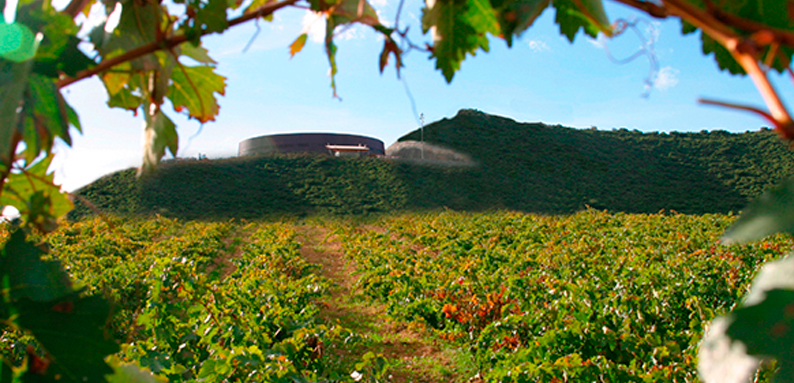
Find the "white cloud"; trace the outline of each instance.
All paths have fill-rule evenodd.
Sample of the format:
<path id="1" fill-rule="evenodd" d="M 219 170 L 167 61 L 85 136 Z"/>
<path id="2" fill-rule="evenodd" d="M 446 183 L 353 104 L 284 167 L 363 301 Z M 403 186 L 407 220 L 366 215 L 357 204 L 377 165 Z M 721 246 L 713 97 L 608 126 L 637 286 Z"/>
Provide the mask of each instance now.
<path id="1" fill-rule="evenodd" d="M 538 53 L 551 50 L 550 49 L 550 47 L 544 42 L 540 40 L 531 40 L 527 43 L 529 47 L 533 52 Z"/>
<path id="2" fill-rule="evenodd" d="M 660 91 L 664 91 L 669 89 L 677 85 L 679 81 L 677 77 L 680 71 L 669 66 L 667 66 L 660 69 L 656 75 L 654 79 L 654 87 Z"/>
<path id="3" fill-rule="evenodd" d="M 325 38 L 326 21 L 322 14 L 309 11 L 307 11 L 304 15 L 301 23 L 303 27 L 303 31 L 307 33 L 311 41 L 318 43 L 322 43 Z"/>

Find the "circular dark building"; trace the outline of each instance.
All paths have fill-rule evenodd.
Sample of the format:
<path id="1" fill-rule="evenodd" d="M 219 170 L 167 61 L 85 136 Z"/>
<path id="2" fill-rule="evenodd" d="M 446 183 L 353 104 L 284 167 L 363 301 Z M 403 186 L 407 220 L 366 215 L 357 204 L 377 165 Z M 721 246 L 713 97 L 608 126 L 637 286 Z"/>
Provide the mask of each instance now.
<path id="1" fill-rule="evenodd" d="M 290 134 L 278 134 L 255 137 L 240 142 L 237 156 L 269 155 L 289 153 L 313 153 L 340 156 L 364 156 L 385 155 L 384 142 L 375 138 L 350 134 L 324 133 L 292 133 Z"/>

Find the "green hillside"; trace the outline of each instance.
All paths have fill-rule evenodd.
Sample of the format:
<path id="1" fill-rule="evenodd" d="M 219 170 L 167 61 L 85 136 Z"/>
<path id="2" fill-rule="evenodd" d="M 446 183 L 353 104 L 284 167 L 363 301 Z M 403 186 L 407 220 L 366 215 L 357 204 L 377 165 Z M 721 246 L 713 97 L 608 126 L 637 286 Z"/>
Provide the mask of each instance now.
<path id="1" fill-rule="evenodd" d="M 79 190 L 78 194 L 103 211 L 119 214 L 160 214 L 190 219 L 228 217 L 254 218 L 271 215 L 303 215 L 317 213 L 350 214 L 443 208 L 459 210 L 482 210 L 500 208 L 543 213 L 570 213 L 587 207 L 628 212 L 656 212 L 663 209 L 687 213 L 727 212 L 740 210 L 749 200 L 767 187 L 794 173 L 794 154 L 769 130 L 739 134 L 720 131 L 693 133 L 643 133 L 623 129 L 610 131 L 581 130 L 535 123 L 522 123 L 472 110 L 462 110 L 454 118 L 441 120 L 425 126 L 424 141 L 469 154 L 479 165 L 472 168 L 438 167 L 378 159 L 343 159 L 321 156 L 299 156 L 244 158 L 207 161 L 176 161 L 164 164 L 154 176 L 137 180 L 132 169 L 111 174 Z M 76 218 L 93 213 L 79 198 L 71 217 Z M 399 140 L 419 140 L 419 131 L 414 131 Z"/>

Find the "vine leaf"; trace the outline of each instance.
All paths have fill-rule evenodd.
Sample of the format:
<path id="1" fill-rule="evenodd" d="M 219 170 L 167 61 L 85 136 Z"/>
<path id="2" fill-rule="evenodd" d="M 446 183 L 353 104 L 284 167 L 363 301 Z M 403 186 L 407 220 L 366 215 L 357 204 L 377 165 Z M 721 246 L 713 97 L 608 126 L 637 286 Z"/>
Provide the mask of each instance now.
<path id="1" fill-rule="evenodd" d="M 200 45 L 195 46 L 190 43 L 186 44 L 183 44 L 180 46 L 182 54 L 189 57 L 197 62 L 205 64 L 217 64 L 217 62 L 210 57 L 207 50 Z"/>
<path id="2" fill-rule="evenodd" d="M 308 36 L 307 33 L 303 33 L 289 46 L 291 58 L 292 57 L 296 54 L 302 50 L 306 42 Z"/>
<path id="3" fill-rule="evenodd" d="M 91 34 L 92 41 L 104 59 L 110 58 L 119 54 L 156 41 L 157 29 L 168 21 L 164 18 L 167 13 L 154 1 L 129 1 L 124 3 L 118 25 L 109 35 L 105 34 L 104 25 L 97 26 Z M 157 58 L 152 53 L 130 61 L 131 68 L 136 71 L 152 70 L 158 68 Z"/>
<path id="4" fill-rule="evenodd" d="M 328 58 L 329 62 L 330 68 L 329 72 L 331 80 L 331 86 L 333 93 L 333 98 L 339 98 L 337 91 L 335 80 L 335 76 L 338 70 L 335 59 L 337 48 L 333 40 L 333 32 L 336 25 L 333 23 L 331 18 L 328 18 L 326 25 L 326 31 L 325 42 L 326 54 Z"/>
<path id="5" fill-rule="evenodd" d="M 737 309 L 732 312 L 733 319 L 726 332 L 733 340 L 739 340 L 745 345 L 748 354 L 760 357 L 773 357 L 782 365 L 794 365 L 794 313 L 794 290 L 774 289 L 766 292 L 764 300 L 756 305 L 746 306 Z"/>
<path id="6" fill-rule="evenodd" d="M 244 14 L 249 14 L 255 11 L 260 7 L 276 0 L 255 0 L 245 9 Z M 267 21 L 272 21 L 273 19 L 273 15 L 272 13 L 266 16 L 262 17 Z"/>
<path id="7" fill-rule="evenodd" d="M 64 215 L 74 207 L 65 193 L 61 193 L 59 186 L 53 183 L 53 173 L 46 173 L 54 155 L 50 154 L 20 172 L 10 173 L 6 181 L 0 200 L 0 205 L 10 205 L 18 209 L 24 221 L 34 225 L 41 230 L 47 232 L 54 230 L 57 226 L 57 219 Z"/>
<path id="8" fill-rule="evenodd" d="M 111 96 L 108 100 L 108 107 L 117 107 L 125 109 L 132 111 L 136 111 L 143 101 L 143 98 L 132 94 L 130 90 L 126 88 L 122 88 L 115 94 Z"/>
<path id="9" fill-rule="evenodd" d="M 109 358 L 109 363 L 114 371 L 112 375 L 107 376 L 107 383 L 166 383 L 169 381 L 165 378 L 153 374 L 150 370 L 142 368 L 137 365 L 128 363 L 121 363 L 117 357 L 113 356 Z"/>
<path id="10" fill-rule="evenodd" d="M 727 317 L 718 317 L 711 322 L 698 350 L 698 366 L 699 378 L 708 383 L 750 383 L 759 365 L 759 360 L 747 354 L 744 345 L 738 342 L 732 342 L 725 332 L 730 322 Z"/>
<path id="11" fill-rule="evenodd" d="M 47 352 L 51 363 L 45 371 L 41 371 L 49 381 L 86 382 L 100 382 L 105 380 L 105 376 L 112 374 L 114 370 L 104 362 L 104 358 L 119 351 L 119 345 L 106 337 L 105 326 L 110 318 L 110 304 L 99 296 L 80 297 L 78 293 L 74 293 L 55 301 L 37 302 L 27 299 L 21 299 L 17 304 L 19 311 L 17 322 L 21 327 L 31 332 Z M 41 376 L 28 371 L 22 381 L 41 381 Z"/>
<path id="12" fill-rule="evenodd" d="M 777 358 L 779 368 L 775 381 L 787 382 L 792 376 L 791 366 L 794 366 L 794 353 L 792 347 L 794 343 L 794 292 L 794 258 L 791 252 L 787 257 L 764 265 L 754 280 L 749 292 L 739 308 L 724 317 L 719 317 L 714 320 L 700 347 L 698 358 L 698 368 L 705 382 L 735 383 L 749 382 L 754 374 L 760 359 Z"/>
<path id="13" fill-rule="evenodd" d="M 0 165 L 4 166 L 6 170 L 11 167 L 11 159 L 14 154 L 12 146 L 13 136 L 20 121 L 20 116 L 17 109 L 21 105 L 24 93 L 27 87 L 28 77 L 32 69 L 32 65 L 31 61 L 16 63 L 8 61 L 0 62 Z"/>
<path id="14" fill-rule="evenodd" d="M 781 184 L 769 189 L 756 199 L 750 203 L 741 215 L 722 237 L 721 242 L 728 244 L 741 243 L 761 239 L 767 236 L 781 232 L 794 234 L 794 178 L 789 178 Z"/>
<path id="15" fill-rule="evenodd" d="M 738 74 L 743 75 L 746 73 L 742 66 L 737 62 L 735 60 L 731 54 L 727 49 L 705 33 L 701 33 L 702 51 L 705 56 L 714 53 L 714 58 L 721 70 L 726 70 L 730 73 L 735 75 Z"/>
<path id="16" fill-rule="evenodd" d="M 31 162 L 43 151 L 49 153 L 56 137 L 62 139 L 67 145 L 71 145 L 71 136 L 69 132 L 70 122 L 70 115 L 69 108 L 55 83 L 50 78 L 37 74 L 32 74 L 28 80 L 28 97 L 25 103 L 25 108 L 27 116 L 23 133 L 23 138 L 26 145 L 25 151 L 26 161 Z M 75 127 L 80 127 L 78 123 Z"/>
<path id="17" fill-rule="evenodd" d="M 503 37 L 509 47 L 512 46 L 513 36 L 520 36 L 520 34 L 531 26 L 534 22 L 549 5 L 551 0 L 492 0 L 491 2 L 494 7 Z"/>
<path id="18" fill-rule="evenodd" d="M 333 40 L 335 27 L 357 23 L 361 23 L 372 27 L 376 29 L 383 28 L 374 9 L 366 0 L 340 0 L 342 1 L 328 8 L 324 2 L 311 1 L 313 10 L 323 10 L 327 16 L 326 25 L 325 47 L 330 67 L 331 86 L 333 91 L 333 97 L 339 98 L 337 91 L 335 80 L 335 76 L 338 70 L 335 59 L 336 57 L 337 47 Z"/>
<path id="19" fill-rule="evenodd" d="M 611 36 L 611 28 L 601 0 L 556 0 L 551 3 L 556 9 L 556 15 L 555 22 L 559 25 L 561 34 L 567 37 L 570 42 L 574 41 L 576 35 L 581 28 L 586 34 L 594 38 L 601 32 L 605 33 L 607 36 Z"/>
<path id="20" fill-rule="evenodd" d="M 11 234 L 3 249 L 4 261 L 4 269 L 16 271 L 8 274 L 11 296 L 14 301 L 25 298 L 39 302 L 54 301 L 74 292 L 68 275 L 63 269 L 59 261 L 42 261 L 41 256 L 45 253 L 26 239 L 23 231 L 18 229 Z"/>
<path id="21" fill-rule="evenodd" d="M 92 67 L 97 64 L 87 56 L 78 46 L 82 41 L 74 35 L 66 36 L 61 46 L 55 47 L 55 51 L 47 55 L 42 54 L 41 49 L 36 57 L 33 72 L 53 78 L 58 78 L 61 72 L 73 77 L 80 71 Z M 63 34 L 63 31 L 59 31 L 58 34 Z"/>
<path id="22" fill-rule="evenodd" d="M 228 0 L 208 0 L 195 3 L 199 5 L 195 20 L 195 27 L 200 29 L 205 33 L 210 33 L 221 32 L 228 28 L 227 14 L 226 11 L 228 4 Z"/>
<path id="23" fill-rule="evenodd" d="M 436 1 L 431 8 L 424 8 L 422 22 L 424 34 L 430 30 L 434 41 L 431 57 L 436 58 L 436 69 L 441 70 L 447 82 L 451 82 L 456 71 L 460 69 L 460 64 L 465 58 L 467 53 L 473 56 L 478 48 L 486 52 L 490 49 L 487 34 L 500 35 L 499 25 L 494 11 L 490 3 L 486 0 L 466 0 L 464 1 Z"/>
<path id="24" fill-rule="evenodd" d="M 330 18 L 332 22 L 335 26 L 356 22 L 371 26 L 381 25 L 374 8 L 366 0 L 341 0 L 340 2 L 331 8 Z"/>
<path id="25" fill-rule="evenodd" d="M 386 36 L 384 40 L 384 47 L 380 55 L 379 62 L 379 69 L 382 74 L 388 63 L 388 59 L 390 54 L 394 55 L 396 60 L 395 65 L 397 72 L 399 78 L 400 69 L 404 66 L 402 62 L 402 51 L 396 43 L 390 36 Z"/>
<path id="26" fill-rule="evenodd" d="M 143 162 L 139 172 L 141 174 L 147 174 L 152 172 L 162 157 L 164 157 L 167 148 L 175 157 L 178 149 L 178 137 L 175 124 L 166 116 L 156 104 L 151 104 L 149 113 L 146 114 L 146 120 L 144 150 Z"/>
<path id="27" fill-rule="evenodd" d="M 100 76 L 108 92 L 111 97 L 120 92 L 129 82 L 131 78 L 131 66 L 129 62 L 125 62 L 115 66 L 112 70 L 105 72 Z"/>
<path id="28" fill-rule="evenodd" d="M 207 66 L 182 66 L 171 73 L 172 83 L 166 95 L 171 101 L 175 109 L 180 112 L 182 108 L 187 108 L 189 116 L 198 120 L 203 123 L 209 121 L 214 121 L 219 109 L 214 92 L 224 96 L 225 90 L 225 77 L 219 75 L 214 72 L 214 68 Z"/>

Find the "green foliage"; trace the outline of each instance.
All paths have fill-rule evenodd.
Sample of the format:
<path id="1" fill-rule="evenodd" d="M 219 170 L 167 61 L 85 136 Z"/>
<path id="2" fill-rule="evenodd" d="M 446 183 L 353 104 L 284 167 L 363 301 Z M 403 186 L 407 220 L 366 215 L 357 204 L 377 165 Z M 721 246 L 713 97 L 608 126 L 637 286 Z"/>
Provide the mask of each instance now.
<path id="1" fill-rule="evenodd" d="M 189 219 L 204 218 L 254 218 L 272 215 L 298 215 L 315 214 L 353 215 L 393 211 L 406 206 L 406 191 L 397 171 L 390 163 L 372 159 L 340 159 L 329 157 L 278 157 L 272 158 L 235 159 L 214 161 L 183 161 L 164 164 L 156 173 L 139 181 L 134 179 L 132 170 L 110 175 L 78 192 L 100 209 L 118 214 L 161 214 Z M 74 219 L 94 213 L 84 204 L 76 200 L 76 209 L 69 215 Z M 119 205 L 125 210 L 115 210 Z"/>
<path id="2" fill-rule="evenodd" d="M 344 249 L 361 268 L 359 283 L 370 296 L 385 303 L 392 317 L 422 321 L 435 332 L 471 351 L 486 381 L 534 382 L 573 379 L 580 381 L 639 381 L 662 382 L 695 380 L 697 351 L 702 331 L 716 314 L 727 312 L 740 298 L 760 264 L 781 256 L 791 242 L 780 238 L 743 247 L 728 247 L 712 245 L 732 219 L 724 216 L 650 215 L 609 214 L 590 210 L 570 216 L 535 216 L 516 213 L 404 215 L 383 218 L 375 224 L 383 228 L 383 232 L 342 228 Z"/>
<path id="3" fill-rule="evenodd" d="M 246 158 L 213 161 L 189 161 L 170 163 L 149 178 L 136 183 L 130 171 L 118 172 L 82 189 L 77 193 L 101 209 L 118 214 L 141 214 L 158 213 L 187 218 L 238 217 L 252 218 L 278 214 L 360 214 L 406 210 L 449 208 L 457 210 L 482 210 L 500 208 L 543 213 L 573 213 L 589 206 L 614 211 L 653 213 L 664 209 L 693 214 L 738 211 L 766 188 L 794 174 L 793 156 L 771 131 L 737 134 L 721 132 L 646 134 L 624 130 L 610 131 L 579 130 L 540 124 L 521 124 L 512 120 L 464 109 L 455 118 L 442 120 L 425 126 L 425 141 L 471 155 L 478 165 L 474 167 L 439 167 L 369 159 L 357 160 L 316 157 Z M 94 213 L 77 200 L 73 218 Z M 401 139 L 418 139 L 419 132 L 412 132 Z"/>
<path id="4" fill-rule="evenodd" d="M 70 382 L 100 381 L 113 370 L 103 361 L 106 356 L 119 350 L 117 344 L 107 338 L 104 327 L 110 315 L 110 305 L 100 296 L 85 296 L 72 288 L 69 278 L 58 262 L 41 259 L 44 252 L 25 239 L 25 234 L 18 228 L 7 239 L 4 245 L 0 265 L 0 276 L 4 281 L 4 292 L 0 312 L 4 324 L 3 331 L 19 333 L 23 331 L 36 338 L 37 346 L 45 352 L 43 359 L 28 349 L 28 359 L 26 364 L 9 372 L 25 381 L 51 381 L 58 380 Z M 6 360 L 9 365 L 20 365 L 12 361 Z M 77 350 L 75 344 L 81 345 Z"/>
<path id="5" fill-rule="evenodd" d="M 794 193 L 794 179 L 788 179 L 783 183 L 769 189 L 756 199 L 746 208 L 741 216 L 733 226 L 724 234 L 722 241 L 726 243 L 742 243 L 762 239 L 770 235 L 778 233 L 785 233 L 794 234 L 794 201 L 791 197 Z"/>
<path id="6" fill-rule="evenodd" d="M 286 224 L 248 224 L 183 222 L 158 217 L 150 220 L 123 221 L 119 219 L 87 221 L 65 226 L 47 237 L 52 246 L 75 279 L 90 292 L 103 292 L 115 302 L 115 314 L 106 327 L 122 345 L 115 357 L 115 375 L 108 381 L 124 381 L 140 375 L 147 381 L 204 381 L 297 382 L 327 379 L 338 380 L 348 374 L 355 361 L 340 363 L 324 356 L 324 349 L 354 336 L 340 326 L 326 326 L 317 319 L 318 308 L 314 302 L 326 293 L 327 283 L 313 273 L 315 267 L 308 264 L 301 258 L 295 232 Z M 135 366 L 142 366 L 154 373 L 154 378 Z"/>

